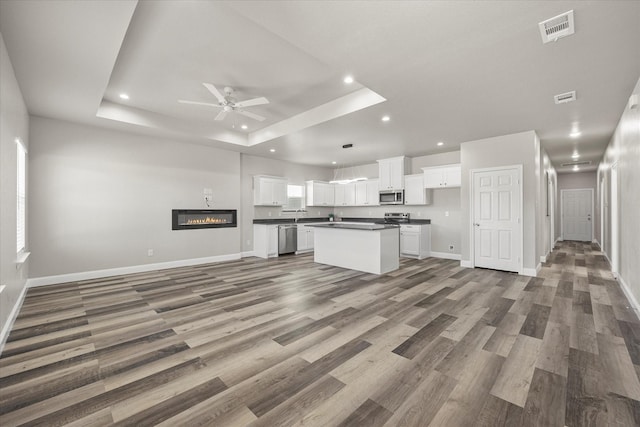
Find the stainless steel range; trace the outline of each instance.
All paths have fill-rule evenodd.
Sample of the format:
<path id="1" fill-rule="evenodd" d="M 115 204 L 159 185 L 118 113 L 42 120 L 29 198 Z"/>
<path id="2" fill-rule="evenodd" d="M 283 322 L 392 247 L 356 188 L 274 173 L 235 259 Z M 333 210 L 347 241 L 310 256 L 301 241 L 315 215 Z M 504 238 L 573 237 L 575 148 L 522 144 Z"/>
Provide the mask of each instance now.
<path id="1" fill-rule="evenodd" d="M 388 212 L 384 214 L 384 222 L 390 224 L 396 224 L 409 223 L 410 219 L 410 214 L 408 213 L 398 213 Z"/>

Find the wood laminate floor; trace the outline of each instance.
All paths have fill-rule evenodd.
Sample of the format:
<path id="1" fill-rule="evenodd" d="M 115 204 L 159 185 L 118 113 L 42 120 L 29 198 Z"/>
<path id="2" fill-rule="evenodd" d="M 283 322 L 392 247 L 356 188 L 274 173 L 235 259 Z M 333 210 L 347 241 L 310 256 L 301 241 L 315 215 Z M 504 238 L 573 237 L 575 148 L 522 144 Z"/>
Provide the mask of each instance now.
<path id="1" fill-rule="evenodd" d="M 92 425 L 323 426 L 640 426 L 640 324 L 597 246 L 566 241 L 557 246 L 537 279 L 489 270 L 460 268 L 458 261 L 429 258 L 423 261 L 402 259 L 400 270 L 379 276 L 316 264 L 309 255 L 262 260 L 256 258 L 30 289 L 0 359 L 0 425 Z"/>

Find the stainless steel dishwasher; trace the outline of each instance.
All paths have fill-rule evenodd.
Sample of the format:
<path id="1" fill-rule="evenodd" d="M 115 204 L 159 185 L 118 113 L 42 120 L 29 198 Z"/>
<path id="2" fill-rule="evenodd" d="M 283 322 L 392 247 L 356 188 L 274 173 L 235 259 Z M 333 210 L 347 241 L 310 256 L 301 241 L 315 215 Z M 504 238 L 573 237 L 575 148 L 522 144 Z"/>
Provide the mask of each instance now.
<path id="1" fill-rule="evenodd" d="M 297 250 L 297 225 L 293 224 L 288 224 L 284 225 L 278 225 L 278 255 L 293 253 Z"/>

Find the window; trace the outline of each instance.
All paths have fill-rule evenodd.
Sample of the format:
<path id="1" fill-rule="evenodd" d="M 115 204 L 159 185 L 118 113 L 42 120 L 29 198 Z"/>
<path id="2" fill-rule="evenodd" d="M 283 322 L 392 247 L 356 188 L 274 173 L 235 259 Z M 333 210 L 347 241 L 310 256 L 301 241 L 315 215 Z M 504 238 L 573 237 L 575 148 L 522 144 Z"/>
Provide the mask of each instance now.
<path id="1" fill-rule="evenodd" d="M 24 252 L 26 248 L 26 151 L 19 139 L 16 140 L 17 150 L 17 253 Z"/>
<path id="2" fill-rule="evenodd" d="M 283 206 L 283 211 L 288 211 L 305 210 L 305 190 L 304 186 L 300 185 L 287 185 L 287 192 L 288 200 L 287 205 Z"/>

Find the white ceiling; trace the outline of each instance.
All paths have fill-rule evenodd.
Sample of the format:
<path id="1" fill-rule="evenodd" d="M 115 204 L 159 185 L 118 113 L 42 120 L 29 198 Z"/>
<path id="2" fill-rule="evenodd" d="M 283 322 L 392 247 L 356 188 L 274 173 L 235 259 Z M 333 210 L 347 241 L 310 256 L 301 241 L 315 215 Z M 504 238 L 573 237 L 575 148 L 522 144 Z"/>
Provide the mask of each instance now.
<path id="1" fill-rule="evenodd" d="M 1 0 L 0 27 L 30 114 L 192 141 L 268 157 L 322 166 L 362 164 L 397 155 L 415 156 L 457 150 L 461 142 L 535 129 L 559 172 L 575 150 L 595 168 L 615 128 L 640 73 L 640 2 L 620 1 L 435 2 L 423 1 L 334 2 L 316 1 L 115 1 Z M 201 83 L 234 87 L 238 101 L 263 96 L 271 103 L 246 109 L 267 118 L 263 123 L 231 113 L 224 122 L 213 121 L 218 109 L 177 103 L 178 98 L 211 103 L 216 100 Z M 576 34 L 543 46 L 536 23 L 574 9 Z M 576 89 L 577 102 L 554 106 L 552 95 Z M 574 125 L 583 133 L 577 140 L 568 137 Z M 341 79 L 351 73 L 357 82 L 346 86 Z M 118 97 L 123 91 L 131 96 L 127 102 Z M 354 143 L 354 149 L 342 150 L 345 143 Z M 379 119 L 385 114 L 392 118 L 385 124 Z"/>

